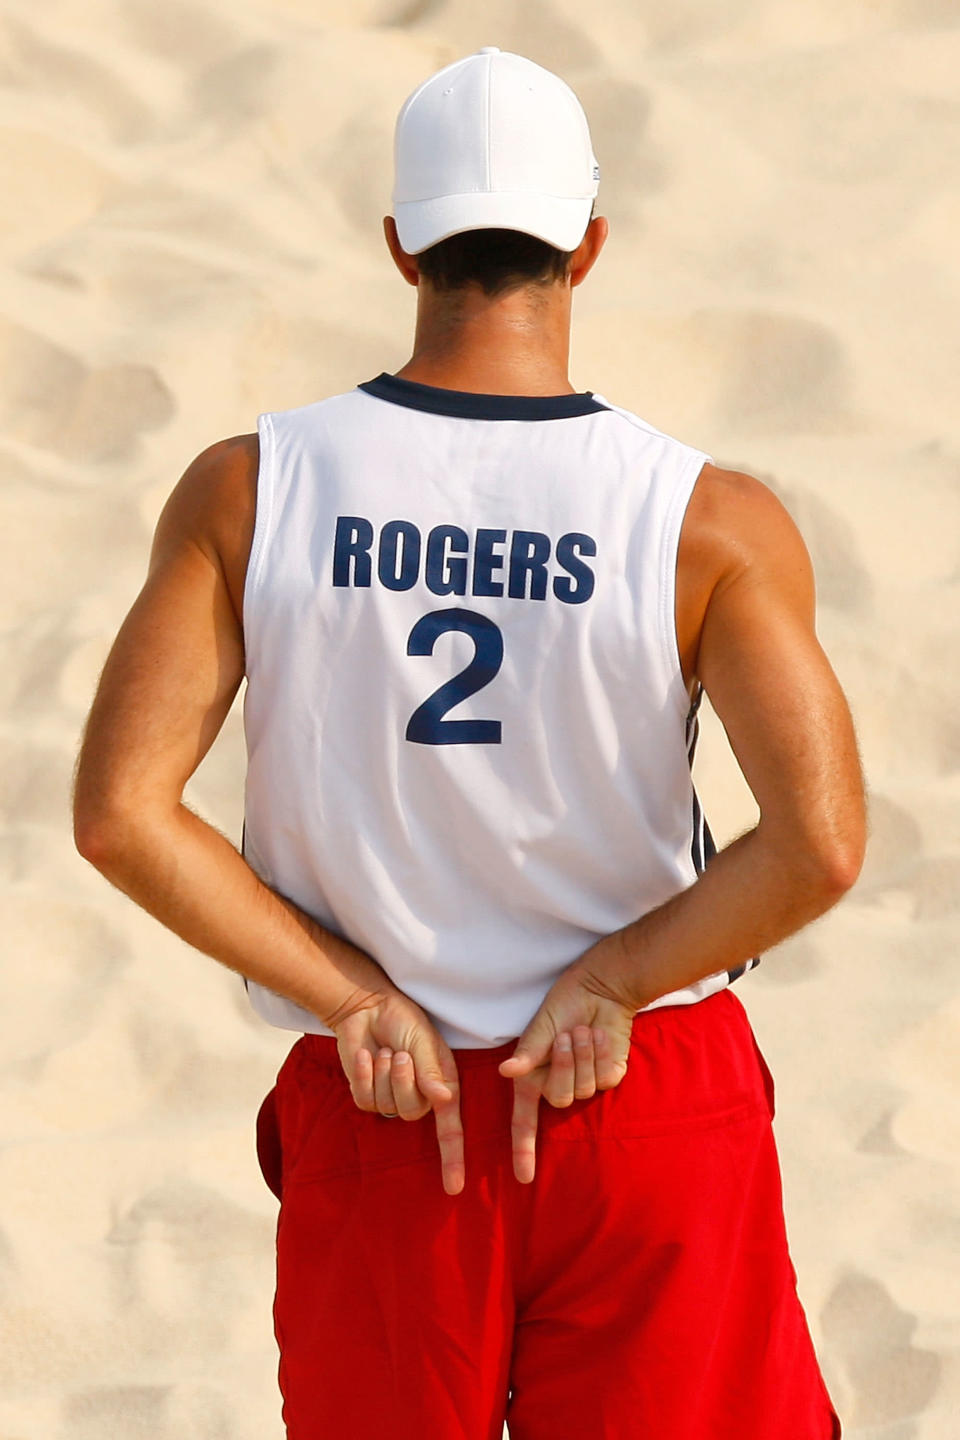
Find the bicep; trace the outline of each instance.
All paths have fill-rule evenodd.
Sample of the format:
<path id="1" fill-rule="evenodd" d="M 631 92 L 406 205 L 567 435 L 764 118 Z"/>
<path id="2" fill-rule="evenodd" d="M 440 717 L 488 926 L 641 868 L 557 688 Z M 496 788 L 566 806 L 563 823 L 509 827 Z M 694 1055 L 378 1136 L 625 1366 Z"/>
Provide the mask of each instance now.
<path id="1" fill-rule="evenodd" d="M 855 854 L 862 846 L 863 787 L 853 723 L 842 689 L 816 635 L 814 577 L 807 549 L 790 516 L 771 493 L 756 482 L 757 490 L 746 489 L 733 513 L 726 542 L 727 564 L 706 606 L 698 654 L 698 673 L 759 807 L 763 829 L 832 864 Z"/>
<path id="2" fill-rule="evenodd" d="M 178 803 L 183 788 L 218 734 L 244 674 L 243 635 L 220 563 L 196 536 L 198 486 L 189 469 L 171 496 L 158 523 L 146 582 L 120 629 L 104 667 L 88 721 L 78 768 L 76 802 L 77 813 L 99 813 Z"/>

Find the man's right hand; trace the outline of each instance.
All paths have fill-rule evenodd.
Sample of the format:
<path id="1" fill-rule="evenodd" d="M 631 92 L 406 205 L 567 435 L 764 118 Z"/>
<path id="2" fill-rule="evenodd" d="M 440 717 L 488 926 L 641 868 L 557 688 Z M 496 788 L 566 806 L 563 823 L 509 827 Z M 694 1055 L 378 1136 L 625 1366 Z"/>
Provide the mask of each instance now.
<path id="1" fill-rule="evenodd" d="M 417 1121 L 434 1109 L 445 1192 L 452 1195 L 461 1192 L 465 1182 L 463 1131 L 460 1113 L 459 1078 L 454 1054 L 422 1008 L 399 990 L 391 989 L 384 994 L 372 995 L 343 1017 L 325 1021 L 336 1035 L 339 1056 L 355 1102 L 360 1110 Z"/>

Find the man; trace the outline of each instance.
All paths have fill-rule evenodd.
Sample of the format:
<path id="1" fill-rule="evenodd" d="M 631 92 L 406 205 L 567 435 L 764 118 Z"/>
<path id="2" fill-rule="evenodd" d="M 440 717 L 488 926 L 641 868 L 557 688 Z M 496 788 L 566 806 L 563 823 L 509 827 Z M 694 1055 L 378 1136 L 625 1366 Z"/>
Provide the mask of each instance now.
<path id="1" fill-rule="evenodd" d="M 244 975 L 254 1007 L 269 1022 L 300 1032 L 258 1117 L 261 1167 L 280 1200 L 275 1314 L 288 1435 L 493 1440 L 507 1419 L 512 1440 L 662 1436 L 666 1440 L 824 1440 L 841 1432 L 811 1345 L 785 1235 L 769 1072 L 731 985 L 766 949 L 828 909 L 856 880 L 865 843 L 862 781 L 849 709 L 814 632 L 814 582 L 803 540 L 771 491 L 567 379 L 571 295 L 598 259 L 609 227 L 593 212 L 599 174 L 581 106 L 558 77 L 492 46 L 431 76 L 407 101 L 397 121 L 394 211 L 384 224 L 391 257 L 419 297 L 413 355 L 403 369 L 328 400 L 258 417 L 258 432 L 215 443 L 188 467 L 159 518 L 147 580 L 111 651 L 89 719 L 76 785 L 76 843 L 102 873 L 189 942 Z M 701 689 L 709 693 L 761 809 L 759 825 L 716 855 L 689 776 Z M 248 765 L 243 856 L 181 803 L 183 787 L 216 736 L 244 675 Z"/>

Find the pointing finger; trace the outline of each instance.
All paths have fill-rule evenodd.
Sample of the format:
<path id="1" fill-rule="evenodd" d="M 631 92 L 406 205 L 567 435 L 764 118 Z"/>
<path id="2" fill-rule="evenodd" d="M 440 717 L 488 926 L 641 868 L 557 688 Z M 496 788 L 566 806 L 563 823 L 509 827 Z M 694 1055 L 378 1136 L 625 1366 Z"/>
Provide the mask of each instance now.
<path id="1" fill-rule="evenodd" d="M 540 1096 L 540 1091 L 537 1085 L 514 1081 L 514 1102 L 511 1127 L 514 1172 L 517 1180 L 523 1183 L 531 1183 L 535 1175 L 536 1141 Z"/>
<path id="2" fill-rule="evenodd" d="M 453 1088 L 452 1098 L 445 1102 L 439 1102 L 434 1105 L 444 1188 L 447 1194 L 454 1195 L 463 1191 L 465 1181 L 464 1144 L 459 1102 L 459 1087 Z"/>
<path id="3" fill-rule="evenodd" d="M 459 1194 L 464 1187 L 465 1175 L 463 1132 L 460 1114 L 460 1082 L 455 1057 L 447 1044 L 436 1037 L 427 1042 L 417 1035 L 409 1052 L 415 1064 L 417 1085 L 435 1113 L 444 1189 L 450 1195 Z"/>

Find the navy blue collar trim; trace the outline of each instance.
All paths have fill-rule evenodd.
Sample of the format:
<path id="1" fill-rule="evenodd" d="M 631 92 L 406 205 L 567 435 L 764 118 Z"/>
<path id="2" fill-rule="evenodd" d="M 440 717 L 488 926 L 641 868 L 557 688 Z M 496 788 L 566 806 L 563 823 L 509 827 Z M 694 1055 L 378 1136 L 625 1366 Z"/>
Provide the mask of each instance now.
<path id="1" fill-rule="evenodd" d="M 411 381 L 383 372 L 372 380 L 360 384 L 358 388 L 377 398 L 426 412 L 468 419 L 539 421 L 582 416 L 602 411 L 607 407 L 599 403 L 591 392 L 585 392 L 543 397 L 471 393 L 435 387 Z"/>

